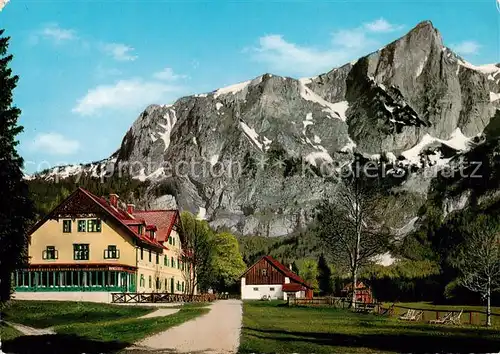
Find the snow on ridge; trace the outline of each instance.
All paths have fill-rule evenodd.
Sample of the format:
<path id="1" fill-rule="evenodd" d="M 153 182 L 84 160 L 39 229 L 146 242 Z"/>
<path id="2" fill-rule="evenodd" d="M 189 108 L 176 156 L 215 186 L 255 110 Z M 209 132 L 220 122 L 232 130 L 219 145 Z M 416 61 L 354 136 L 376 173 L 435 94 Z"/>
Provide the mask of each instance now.
<path id="1" fill-rule="evenodd" d="M 232 93 L 230 94 L 235 94 L 245 89 L 251 82 L 251 80 L 249 80 L 236 84 L 232 85 L 216 90 L 215 95 L 214 93 L 214 98 L 217 98 L 222 95 Z"/>
<path id="2" fill-rule="evenodd" d="M 496 93 L 490 92 L 490 102 L 496 102 L 494 101 L 500 100 L 500 93 Z"/>
<path id="3" fill-rule="evenodd" d="M 307 121 L 309 121 L 313 120 L 312 112 L 308 112 L 310 113 L 307 113 L 306 118 Z"/>
<path id="4" fill-rule="evenodd" d="M 306 132 L 307 126 L 315 124 L 312 121 L 308 120 L 302 122 L 303 124 L 303 130 L 302 132 L 305 136 L 306 134 Z"/>
<path id="5" fill-rule="evenodd" d="M 461 66 L 471 69 L 475 71 L 478 71 L 484 74 L 491 74 L 498 73 L 500 72 L 500 68 L 498 67 L 494 64 L 489 64 L 477 66 L 463 60 L 458 60 L 458 64 Z"/>
<path id="6" fill-rule="evenodd" d="M 395 108 L 394 106 L 390 106 L 385 103 L 384 104 L 385 109 L 391 113 L 393 113 L 393 112 Z"/>
<path id="7" fill-rule="evenodd" d="M 269 150 L 271 143 L 272 145 L 272 140 L 268 139 L 265 135 L 263 138 L 264 149 L 267 150 L 265 151 Z"/>
<path id="8" fill-rule="evenodd" d="M 299 80 L 300 88 L 300 93 L 301 97 L 308 101 L 314 102 L 319 104 L 324 107 L 323 111 L 329 113 L 332 117 L 332 119 L 334 115 L 343 121 L 347 120 L 345 115 L 348 107 L 348 102 L 344 101 L 336 103 L 332 103 L 325 100 L 310 89 L 301 82 Z"/>
<path id="9" fill-rule="evenodd" d="M 153 143 L 158 139 L 155 135 L 156 134 L 151 132 L 150 135 L 150 137 Z"/>
<path id="10" fill-rule="evenodd" d="M 319 136 L 315 135 L 314 136 L 314 143 L 319 144 L 320 144 L 322 140 L 321 139 Z"/>
<path id="11" fill-rule="evenodd" d="M 468 149 L 468 143 L 471 139 L 466 137 L 461 131 L 460 128 L 456 128 L 454 132 L 451 135 L 449 140 L 444 140 L 433 137 L 429 134 L 425 134 L 419 142 L 412 148 L 408 150 L 401 153 L 402 156 L 410 162 L 418 164 L 420 160 L 419 156 L 423 149 L 427 146 L 433 143 L 438 142 L 442 144 L 446 145 L 458 151 L 464 151 Z"/>
<path id="12" fill-rule="evenodd" d="M 243 130 L 246 136 L 262 151 L 263 147 L 263 144 L 259 142 L 259 136 L 255 130 L 256 129 L 251 128 L 245 123 L 241 121 L 240 121 L 239 125 Z"/>
<path id="13" fill-rule="evenodd" d="M 223 106 L 223 104 L 219 102 L 217 102 L 216 105 L 216 110 L 219 111 Z"/>
<path id="14" fill-rule="evenodd" d="M 162 132 L 158 132 L 159 137 L 164 141 L 164 146 L 165 144 L 164 151 L 168 150 L 170 143 L 171 132 L 177 120 L 176 114 L 174 109 L 170 109 L 164 114 L 163 118 L 167 121 L 166 124 L 157 124 L 165 130 Z"/>

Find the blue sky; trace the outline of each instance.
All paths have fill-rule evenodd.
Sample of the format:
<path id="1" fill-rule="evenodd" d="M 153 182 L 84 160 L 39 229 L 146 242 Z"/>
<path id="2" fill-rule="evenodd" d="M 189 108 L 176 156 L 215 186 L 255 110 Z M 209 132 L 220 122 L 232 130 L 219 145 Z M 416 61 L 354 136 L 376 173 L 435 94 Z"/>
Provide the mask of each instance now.
<path id="1" fill-rule="evenodd" d="M 23 112 L 20 122 L 26 128 L 20 139 L 19 151 L 25 159 L 27 173 L 61 163 L 89 162 L 107 157 L 118 148 L 126 131 L 144 108 L 151 103 L 167 104 L 184 95 L 211 91 L 217 88 L 255 77 L 266 72 L 295 77 L 311 76 L 329 70 L 377 49 L 406 33 L 420 21 L 431 20 L 442 34 L 446 45 L 453 48 L 473 64 L 500 63 L 500 14 L 493 0 L 455 1 L 237 1 L 68 1 L 33 1 L 11 0 L 0 13 L 0 25 L 11 38 L 10 51 L 15 57 L 11 66 L 20 79 L 14 98 L 16 104 Z"/>

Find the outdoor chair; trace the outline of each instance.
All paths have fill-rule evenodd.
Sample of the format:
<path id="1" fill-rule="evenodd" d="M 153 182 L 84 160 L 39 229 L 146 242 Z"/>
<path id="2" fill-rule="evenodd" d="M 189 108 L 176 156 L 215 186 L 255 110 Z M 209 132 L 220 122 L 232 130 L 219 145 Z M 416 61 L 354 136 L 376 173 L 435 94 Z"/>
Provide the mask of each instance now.
<path id="1" fill-rule="evenodd" d="M 413 315 L 409 320 L 410 321 L 420 321 L 423 317 L 424 312 L 422 311 L 416 311 Z"/>
<path id="2" fill-rule="evenodd" d="M 382 308 L 380 308 L 380 315 L 386 316 L 384 315 L 391 316 L 394 314 L 394 310 L 395 306 L 393 303 L 391 306 L 386 309 Z"/>
<path id="3" fill-rule="evenodd" d="M 430 320 L 429 323 L 432 324 L 442 324 L 449 323 L 450 320 L 453 315 L 453 313 L 451 312 L 449 313 L 448 313 L 442 317 L 434 320 Z"/>
<path id="4" fill-rule="evenodd" d="M 461 323 L 461 317 L 463 313 L 463 308 L 459 313 L 455 314 L 453 314 L 450 318 L 449 323 L 455 325 L 460 325 Z"/>
<path id="5" fill-rule="evenodd" d="M 409 309 L 406 313 L 399 317 L 400 320 L 408 320 L 414 316 L 415 312 L 415 310 L 411 309 Z"/>

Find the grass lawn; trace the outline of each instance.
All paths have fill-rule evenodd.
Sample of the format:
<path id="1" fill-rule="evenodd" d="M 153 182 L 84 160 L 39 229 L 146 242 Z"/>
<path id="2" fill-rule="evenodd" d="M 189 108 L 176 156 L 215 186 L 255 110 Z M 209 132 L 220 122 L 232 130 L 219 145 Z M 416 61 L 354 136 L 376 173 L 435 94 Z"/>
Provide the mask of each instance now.
<path id="1" fill-rule="evenodd" d="M 118 319 L 139 317 L 155 310 L 155 308 L 113 305 L 96 303 L 80 302 L 44 301 L 12 301 L 8 307 L 2 314 L 2 318 L 6 321 L 22 324 L 37 328 L 44 328 L 66 324 L 87 322 L 88 323 Z"/>
<path id="2" fill-rule="evenodd" d="M 11 340 L 16 338 L 20 336 L 22 334 L 12 327 L 2 322 L 0 322 L 0 339 L 3 341 Z"/>
<path id="3" fill-rule="evenodd" d="M 279 302 L 244 302 L 244 312 L 242 333 L 239 353 L 388 353 L 411 352 L 500 352 L 500 332 L 498 327 L 490 329 L 470 326 L 443 326 L 403 322 L 394 317 L 390 318 L 372 314 L 356 314 L 342 309 L 302 307 L 289 307 Z"/>
<path id="4" fill-rule="evenodd" d="M 421 309 L 423 310 L 427 309 L 430 311 L 424 311 L 424 320 L 435 319 L 436 313 L 435 311 L 440 311 L 440 316 L 444 315 L 448 311 L 458 311 L 462 310 L 467 311 L 475 311 L 486 312 L 485 306 L 457 305 L 435 305 L 429 302 L 416 302 L 414 303 L 395 303 L 395 305 L 407 308 Z M 473 324 L 479 325 L 485 323 L 486 319 L 486 315 L 477 313 L 472 315 Z M 500 327 L 500 316 L 492 316 L 492 324 Z M 406 309 L 396 307 L 395 312 L 398 316 L 407 311 Z M 500 315 L 500 307 L 491 307 L 492 313 Z M 463 322 L 468 322 L 470 319 L 469 314 L 465 314 L 461 317 Z M 392 303 L 384 303 L 384 307 L 392 306 Z"/>
<path id="5" fill-rule="evenodd" d="M 4 351 L 10 353 L 33 353 L 48 354 L 61 353 L 68 354 L 85 353 L 89 354 L 106 353 L 116 353 L 144 338 L 185 322 L 208 312 L 208 308 L 194 307 L 187 306 L 171 316 L 142 319 L 138 319 L 138 317 L 157 309 L 155 308 L 147 308 L 85 303 L 83 307 L 81 303 L 59 302 L 15 302 L 6 312 L 6 320 L 33 326 L 46 327 L 50 326 L 58 334 L 50 336 L 26 336 L 18 337 L 14 334 L 10 334 L 10 338 L 4 339 L 2 331 L 3 347 Z M 33 309 L 37 309 L 38 313 L 32 313 Z"/>

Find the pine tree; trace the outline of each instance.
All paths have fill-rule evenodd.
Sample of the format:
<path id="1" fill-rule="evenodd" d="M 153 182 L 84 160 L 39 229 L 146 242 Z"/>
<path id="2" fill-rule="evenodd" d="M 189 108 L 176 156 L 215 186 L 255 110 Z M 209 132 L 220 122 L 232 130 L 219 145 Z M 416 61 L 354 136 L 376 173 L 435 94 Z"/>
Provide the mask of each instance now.
<path id="1" fill-rule="evenodd" d="M 320 293 L 320 295 L 325 295 L 332 294 L 333 292 L 332 272 L 323 254 L 319 258 L 317 267 L 318 269 L 318 282 Z"/>
<path id="2" fill-rule="evenodd" d="M 8 66 L 13 56 L 7 54 L 9 37 L 2 37 L 4 31 L 0 29 L 0 305 L 8 300 L 11 293 L 11 274 L 17 269 L 25 265 L 27 258 L 25 253 L 28 239 L 27 228 L 33 217 L 33 206 L 28 196 L 28 188 L 24 181 L 22 172 L 23 160 L 16 151 L 17 144 L 16 137 L 24 129 L 16 123 L 21 112 L 18 108 L 12 105 L 12 93 L 18 80 L 18 76 L 12 75 L 12 71 Z"/>

